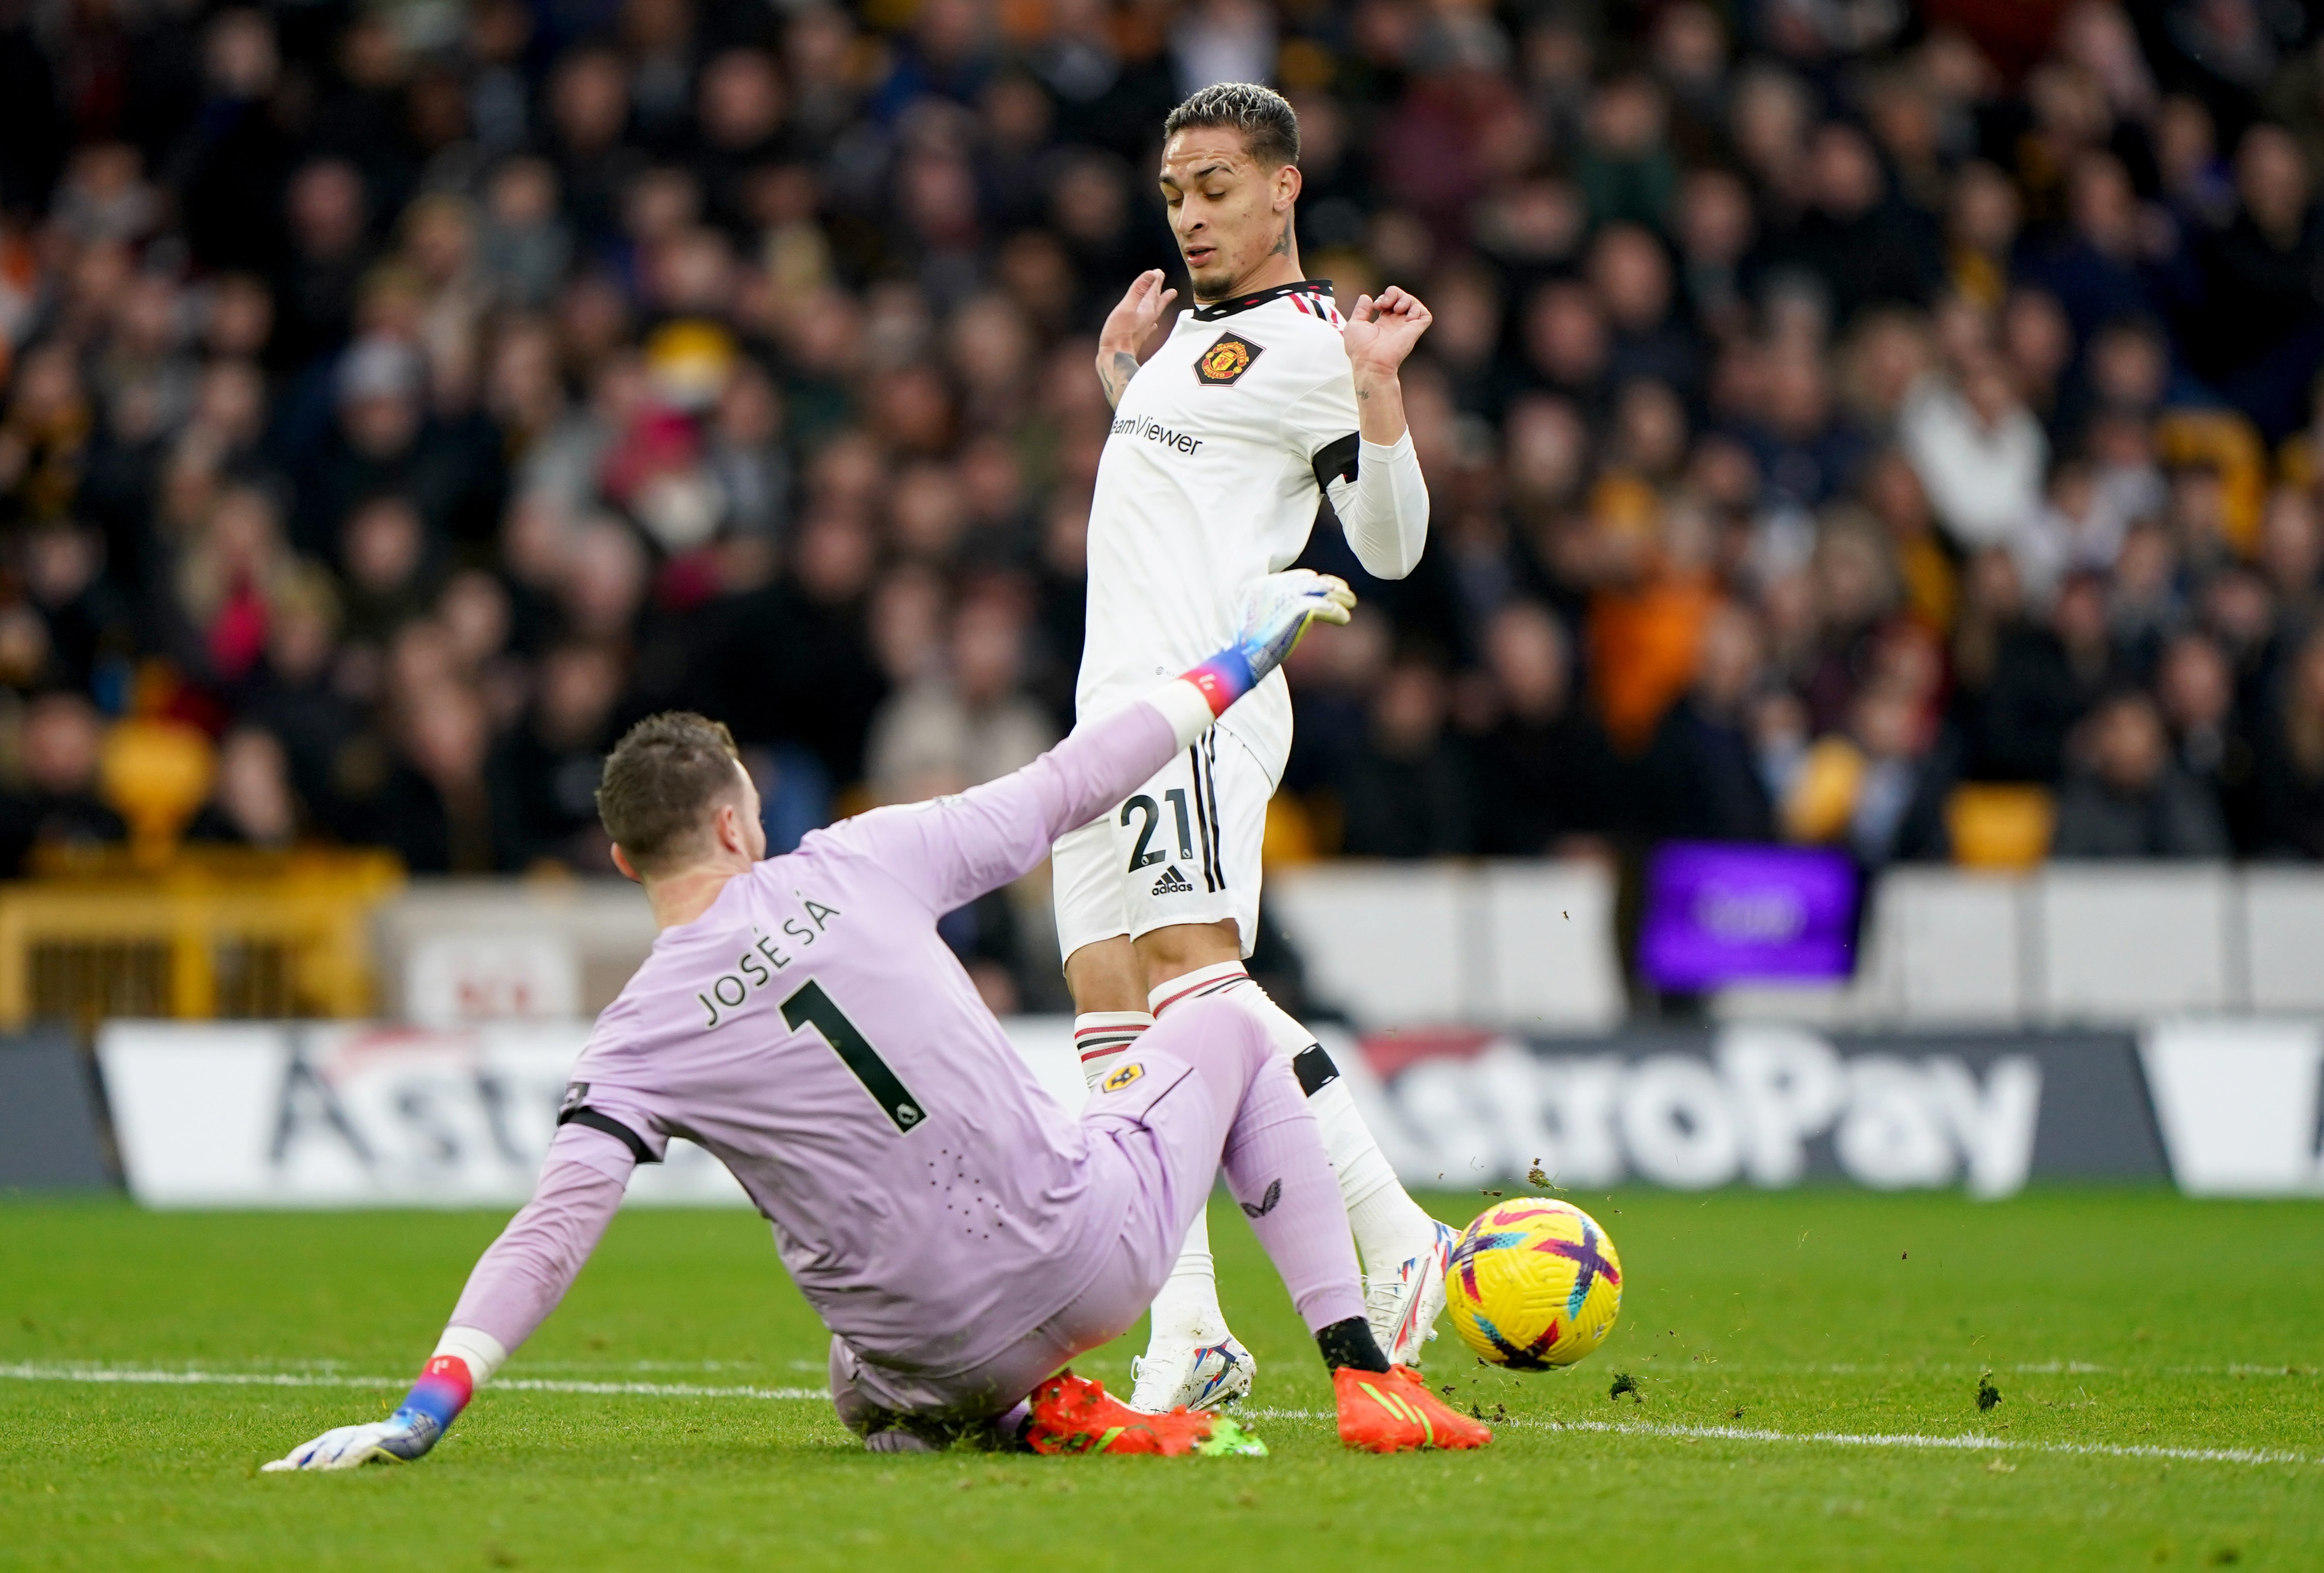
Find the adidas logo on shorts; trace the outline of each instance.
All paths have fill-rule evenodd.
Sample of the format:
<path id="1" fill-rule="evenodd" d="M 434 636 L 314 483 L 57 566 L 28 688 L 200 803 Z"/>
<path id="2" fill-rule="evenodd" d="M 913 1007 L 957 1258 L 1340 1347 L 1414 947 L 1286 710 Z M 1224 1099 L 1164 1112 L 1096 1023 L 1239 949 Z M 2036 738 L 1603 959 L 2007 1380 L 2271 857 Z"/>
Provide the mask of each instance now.
<path id="1" fill-rule="evenodd" d="M 1188 894 L 1193 892 L 1194 887 L 1175 865 L 1169 865 L 1157 879 L 1151 890 L 1151 895 L 1157 897 L 1175 894 Z"/>

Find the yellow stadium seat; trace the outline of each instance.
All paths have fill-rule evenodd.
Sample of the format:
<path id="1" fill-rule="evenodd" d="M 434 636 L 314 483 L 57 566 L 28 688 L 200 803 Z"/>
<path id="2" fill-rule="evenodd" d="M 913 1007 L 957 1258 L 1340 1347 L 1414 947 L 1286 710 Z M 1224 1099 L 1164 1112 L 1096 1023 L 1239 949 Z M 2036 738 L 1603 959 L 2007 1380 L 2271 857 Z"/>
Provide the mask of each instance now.
<path id="1" fill-rule="evenodd" d="M 166 860 L 184 828 L 209 796 L 215 770 L 215 751 L 206 734 L 190 724 L 171 720 L 134 718 L 117 722 L 107 734 L 99 767 L 99 796 L 130 824 L 133 846 L 142 860 Z"/>
<path id="2" fill-rule="evenodd" d="M 1785 835 L 1793 841 L 1814 843 L 1836 841 L 1846 832 L 1856 807 L 1867 768 L 1866 759 L 1856 744 L 1842 736 L 1826 736 L 1812 745 L 1779 811 Z"/>
<path id="3" fill-rule="evenodd" d="M 2057 814 L 2054 796 L 2049 789 L 2036 785 L 1967 783 L 1956 787 L 1947 798 L 1944 811 L 1956 863 L 1969 867 L 2003 869 L 2024 869 L 2040 863 L 2048 854 Z"/>
<path id="4" fill-rule="evenodd" d="M 2229 546 L 2246 557 L 2256 550 L 2268 483 L 2269 455 L 2259 433 L 2248 419 L 2232 409 L 2174 409 L 2158 419 L 2153 434 L 2157 461 L 2166 467 L 2207 465 L 2218 470 L 2224 491 L 2225 526 Z"/>
<path id="5" fill-rule="evenodd" d="M 1306 803 L 1296 793 L 1280 791 L 1268 805 L 1262 843 L 1262 861 L 1268 868 L 1314 862 L 1319 855 L 1317 826 Z"/>

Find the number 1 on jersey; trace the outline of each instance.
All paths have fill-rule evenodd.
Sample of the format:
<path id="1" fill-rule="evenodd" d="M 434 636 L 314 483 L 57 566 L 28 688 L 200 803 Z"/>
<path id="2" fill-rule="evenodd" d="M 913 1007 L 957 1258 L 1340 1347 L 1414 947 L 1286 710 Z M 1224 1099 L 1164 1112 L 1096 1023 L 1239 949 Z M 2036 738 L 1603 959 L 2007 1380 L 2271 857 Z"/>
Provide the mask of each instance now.
<path id="1" fill-rule="evenodd" d="M 860 1031 L 816 981 L 810 980 L 782 1002 L 781 1010 L 788 1026 L 794 1030 L 811 1025 L 870 1093 L 899 1132 L 908 1132 L 927 1118 L 924 1110 Z"/>
<path id="2" fill-rule="evenodd" d="M 1163 795 L 1174 810 L 1181 859 L 1192 860 L 1194 854 L 1185 789 L 1173 787 Z"/>

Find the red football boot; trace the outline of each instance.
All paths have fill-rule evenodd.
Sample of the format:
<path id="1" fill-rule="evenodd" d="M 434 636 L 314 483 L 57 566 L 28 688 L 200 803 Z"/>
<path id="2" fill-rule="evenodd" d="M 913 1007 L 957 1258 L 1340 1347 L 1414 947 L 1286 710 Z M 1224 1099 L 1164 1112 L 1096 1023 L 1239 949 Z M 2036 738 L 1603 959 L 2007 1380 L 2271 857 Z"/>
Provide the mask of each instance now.
<path id="1" fill-rule="evenodd" d="M 1135 1410 L 1107 1394 L 1099 1381 L 1079 1378 L 1066 1370 L 1043 1383 L 1033 1394 L 1024 1440 L 1034 1451 L 1046 1454 L 1088 1453 L 1182 1455 L 1266 1454 L 1265 1445 L 1229 1418 L 1180 1408 L 1158 1414 Z"/>
<path id="2" fill-rule="evenodd" d="M 1474 1449 L 1490 1442 L 1492 1431 L 1483 1423 L 1456 1412 L 1433 1394 L 1416 1374 L 1402 1366 L 1384 1374 L 1342 1366 L 1333 1372 L 1340 1438 L 1350 1448 L 1382 1454 L 1425 1448 Z"/>

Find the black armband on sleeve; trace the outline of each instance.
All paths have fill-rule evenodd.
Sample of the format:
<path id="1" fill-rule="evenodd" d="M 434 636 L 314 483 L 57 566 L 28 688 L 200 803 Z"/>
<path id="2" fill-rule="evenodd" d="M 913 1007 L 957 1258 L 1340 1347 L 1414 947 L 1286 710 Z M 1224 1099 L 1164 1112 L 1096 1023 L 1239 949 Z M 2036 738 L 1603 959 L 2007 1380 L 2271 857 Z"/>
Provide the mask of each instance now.
<path id="1" fill-rule="evenodd" d="M 591 1108 L 578 1107 L 561 1112 L 557 1122 L 559 1126 L 570 1123 L 594 1129 L 619 1139 L 630 1149 L 639 1164 L 650 1164 L 660 1162 L 639 1136 L 624 1124 Z"/>
<path id="2" fill-rule="evenodd" d="M 1351 432 L 1323 447 L 1313 455 L 1312 462 L 1314 477 L 1319 489 L 1327 492 L 1330 482 L 1334 479 L 1343 479 L 1352 483 L 1357 480 L 1360 446 L 1360 434 Z"/>
<path id="3" fill-rule="evenodd" d="M 1336 1064 L 1320 1044 L 1313 1044 L 1293 1058 L 1293 1067 L 1305 1095 L 1310 1098 L 1341 1077 Z"/>

